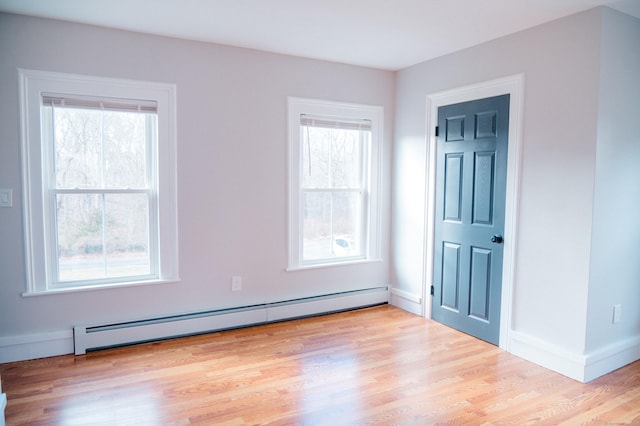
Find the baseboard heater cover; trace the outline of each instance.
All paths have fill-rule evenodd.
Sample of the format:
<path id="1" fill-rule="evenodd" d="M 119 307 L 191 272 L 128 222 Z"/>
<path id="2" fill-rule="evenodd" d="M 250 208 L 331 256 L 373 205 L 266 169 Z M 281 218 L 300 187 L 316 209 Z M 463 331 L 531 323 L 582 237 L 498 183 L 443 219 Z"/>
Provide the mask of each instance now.
<path id="1" fill-rule="evenodd" d="M 342 311 L 389 303 L 389 288 L 385 286 L 366 289 L 270 303 L 158 318 L 96 326 L 75 326 L 73 330 L 74 338 L 74 350 L 76 355 L 85 354 L 88 349 L 98 349 L 152 341 L 262 324 L 296 318 Z"/>

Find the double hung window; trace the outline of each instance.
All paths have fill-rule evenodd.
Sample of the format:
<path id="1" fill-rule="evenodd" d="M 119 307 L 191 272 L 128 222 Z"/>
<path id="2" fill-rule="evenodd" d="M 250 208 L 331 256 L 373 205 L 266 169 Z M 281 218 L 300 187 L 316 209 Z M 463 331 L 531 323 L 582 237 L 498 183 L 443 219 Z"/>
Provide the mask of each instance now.
<path id="1" fill-rule="evenodd" d="M 177 260 L 175 215 L 175 149 L 174 86 L 29 71 L 21 71 L 22 92 L 25 211 L 27 234 L 28 294 L 99 287 L 110 285 L 157 282 L 177 279 Z"/>
<path id="2" fill-rule="evenodd" d="M 290 217 L 289 268 L 294 269 L 314 266 L 379 259 L 379 177 L 382 109 L 377 107 L 295 98 L 289 98 L 290 154 L 290 186 L 289 201 Z"/>

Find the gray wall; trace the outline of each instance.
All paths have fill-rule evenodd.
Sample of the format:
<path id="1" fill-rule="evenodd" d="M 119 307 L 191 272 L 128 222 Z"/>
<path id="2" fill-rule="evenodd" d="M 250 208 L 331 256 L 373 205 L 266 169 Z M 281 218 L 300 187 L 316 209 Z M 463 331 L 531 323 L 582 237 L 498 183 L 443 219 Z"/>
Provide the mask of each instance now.
<path id="1" fill-rule="evenodd" d="M 14 208 L 0 208 L 0 346 L 11 343 L 16 336 L 31 336 L 68 329 L 77 324 L 96 324 L 284 300 L 389 284 L 390 164 L 394 109 L 394 74 L 390 72 L 215 45 L 0 13 L 0 188 L 14 188 Z M 177 283 L 31 297 L 20 296 L 25 287 L 18 101 L 18 68 L 176 83 L 178 104 L 178 174 L 180 273 L 182 281 Z M 287 265 L 287 143 L 286 96 L 308 97 L 384 106 L 384 150 L 382 231 L 383 262 L 285 273 Z M 231 293 L 231 275 L 243 276 L 243 291 Z"/>
<path id="2" fill-rule="evenodd" d="M 633 335 L 640 339 L 640 254 L 640 222 L 638 213 L 640 209 L 640 134 L 637 127 L 640 116 L 640 20 L 607 9 L 604 14 L 600 64 L 599 109 L 595 172 L 595 183 L 592 239 L 586 350 L 593 351 L 624 341 Z M 622 306 L 621 322 L 612 324 L 612 307 L 615 303 Z"/>
<path id="3" fill-rule="evenodd" d="M 637 302 L 640 272 L 631 258 L 632 240 L 637 244 L 638 224 L 630 220 L 637 210 L 639 201 L 617 198 L 618 207 L 625 210 L 623 222 L 613 226 L 617 234 L 633 229 L 624 241 L 624 258 L 617 258 L 620 281 L 593 283 L 594 273 L 601 277 L 613 271 L 606 260 L 598 258 L 612 246 L 605 236 L 599 236 L 619 212 L 609 206 L 610 190 L 620 184 L 628 191 L 634 192 L 639 172 L 630 165 L 640 160 L 637 146 L 638 138 L 630 133 L 638 115 L 637 57 L 639 48 L 638 20 L 604 8 L 597 8 L 402 70 L 397 74 L 396 123 L 394 147 L 394 191 L 392 203 L 392 224 L 393 248 L 392 283 L 395 288 L 418 297 L 422 294 L 425 260 L 426 130 L 426 96 L 449 89 L 522 73 L 525 79 L 519 207 L 517 219 L 515 273 L 513 290 L 511 336 L 520 339 L 523 355 L 573 376 L 588 363 L 590 352 L 602 345 L 629 339 L 637 351 L 640 346 L 639 307 Z M 632 297 L 625 301 L 625 324 L 618 327 L 615 335 L 609 335 L 612 305 L 622 297 Z M 620 139 L 610 144 L 612 138 L 603 134 L 608 115 L 618 124 L 628 119 L 617 131 Z M 627 179 L 612 180 L 607 175 L 628 154 Z M 600 297 L 607 285 L 613 285 L 615 296 Z M 625 109 L 624 119 L 617 113 L 619 108 Z M 626 24 L 619 29 L 617 20 Z M 617 148 L 629 148 L 622 154 Z M 601 158 L 608 151 L 611 158 Z"/>

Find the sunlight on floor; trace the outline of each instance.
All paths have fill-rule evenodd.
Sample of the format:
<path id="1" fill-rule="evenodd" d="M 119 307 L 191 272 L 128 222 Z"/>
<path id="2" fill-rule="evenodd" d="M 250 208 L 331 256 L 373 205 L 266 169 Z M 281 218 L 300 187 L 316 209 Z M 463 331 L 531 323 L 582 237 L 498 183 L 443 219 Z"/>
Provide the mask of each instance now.
<path id="1" fill-rule="evenodd" d="M 111 390 L 103 392 L 97 390 L 67 398 L 61 408 L 60 423 L 64 425 L 83 424 L 122 424 L 130 422 L 141 421 L 145 424 L 162 424 L 162 420 L 158 414 L 162 412 L 159 400 L 155 393 L 152 385 L 137 385 L 125 390 Z"/>

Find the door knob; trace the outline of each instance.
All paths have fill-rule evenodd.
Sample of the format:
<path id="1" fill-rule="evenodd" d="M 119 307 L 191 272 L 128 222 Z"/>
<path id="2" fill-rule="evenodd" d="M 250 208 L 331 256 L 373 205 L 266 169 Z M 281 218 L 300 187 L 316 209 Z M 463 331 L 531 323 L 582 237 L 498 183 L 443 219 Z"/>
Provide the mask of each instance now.
<path id="1" fill-rule="evenodd" d="M 503 237 L 500 235 L 496 234 L 491 237 L 491 241 L 492 243 L 501 244 L 503 241 Z"/>

